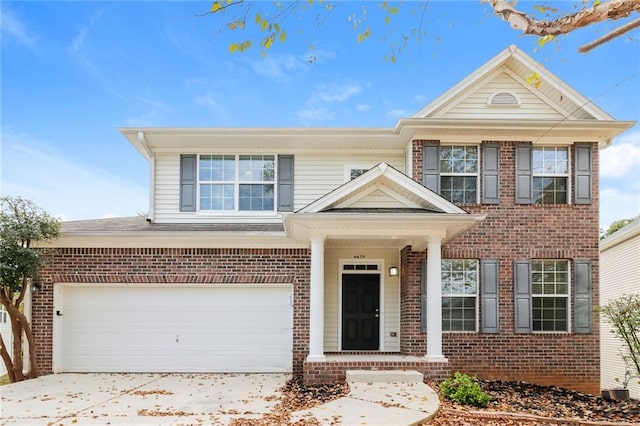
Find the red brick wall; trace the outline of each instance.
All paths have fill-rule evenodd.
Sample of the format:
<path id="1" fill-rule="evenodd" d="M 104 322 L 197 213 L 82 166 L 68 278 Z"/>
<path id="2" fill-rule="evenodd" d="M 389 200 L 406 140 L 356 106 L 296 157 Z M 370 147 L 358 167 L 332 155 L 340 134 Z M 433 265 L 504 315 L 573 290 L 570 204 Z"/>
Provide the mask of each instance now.
<path id="1" fill-rule="evenodd" d="M 523 335 L 514 333 L 513 288 L 513 260 L 518 259 L 549 258 L 558 259 L 592 259 L 593 306 L 597 306 L 599 293 L 598 262 L 599 225 L 598 220 L 598 147 L 593 143 L 593 203 L 589 205 L 515 205 L 515 142 L 502 142 L 500 149 L 500 205 L 465 204 L 460 206 L 470 213 L 487 214 L 487 218 L 481 223 L 443 246 L 442 258 L 499 259 L 500 334 L 468 333 L 445 333 L 443 337 L 443 353 L 449 360 L 452 371 L 458 370 L 492 379 L 521 380 L 544 384 L 553 384 L 592 393 L 599 393 L 599 327 L 598 316 L 594 315 L 592 334 L 556 333 Z M 402 254 L 402 286 L 403 308 L 408 307 L 411 313 L 420 304 L 419 295 L 420 259 L 426 258 L 426 253 L 408 253 L 406 248 Z M 411 324 L 402 324 L 402 352 L 415 355 L 416 348 L 424 354 L 424 335 L 416 336 Z M 421 141 L 414 143 L 414 179 L 421 181 Z M 413 321 L 414 316 L 402 314 L 401 321 Z"/>
<path id="2" fill-rule="evenodd" d="M 184 284 L 193 283 L 224 284 L 243 283 L 253 284 L 288 283 L 293 285 L 294 296 L 293 343 L 293 367 L 295 373 L 302 373 L 303 360 L 308 352 L 309 314 L 309 284 L 310 254 L 307 249 L 205 249 L 133 248 L 129 249 L 111 248 L 60 248 L 49 251 L 46 268 L 42 271 L 43 288 L 34 293 L 33 308 L 33 326 L 37 348 L 37 358 L 41 372 L 52 372 L 52 360 L 53 284 L 58 283 L 121 283 Z"/>

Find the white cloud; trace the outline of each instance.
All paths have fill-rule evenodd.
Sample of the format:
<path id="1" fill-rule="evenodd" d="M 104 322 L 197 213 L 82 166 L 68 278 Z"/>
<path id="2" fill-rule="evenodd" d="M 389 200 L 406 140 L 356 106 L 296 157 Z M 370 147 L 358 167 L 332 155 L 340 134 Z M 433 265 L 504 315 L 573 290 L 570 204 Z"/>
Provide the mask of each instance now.
<path id="1" fill-rule="evenodd" d="M 144 183 L 131 181 L 109 172 L 97 169 L 91 163 L 79 164 L 63 157 L 54 145 L 3 129 L 2 134 L 2 186 L 1 191 L 3 195 L 21 196 L 32 200 L 39 206 L 54 216 L 69 220 L 122 216 L 133 216 L 148 210 L 148 193 Z"/>
<path id="2" fill-rule="evenodd" d="M 316 90 L 314 95 L 324 102 L 328 103 L 343 102 L 359 94 L 363 91 L 362 87 L 358 85 L 349 83 L 331 83 L 319 86 Z"/>
<path id="3" fill-rule="evenodd" d="M 407 110 L 401 109 L 396 109 L 394 110 L 390 110 L 385 113 L 385 116 L 390 118 L 399 119 L 397 118 L 407 117 L 408 113 Z"/>
<path id="4" fill-rule="evenodd" d="M 640 214 L 640 191 L 633 191 L 617 188 L 603 188 L 600 192 L 600 227 L 606 230 L 612 222 L 617 220 L 631 218 Z"/>
<path id="5" fill-rule="evenodd" d="M 2 38 L 6 40 L 14 40 L 34 51 L 37 49 L 37 39 L 36 35 L 30 32 L 23 21 L 9 10 L 5 4 L 0 9 L 0 22 Z"/>
<path id="6" fill-rule="evenodd" d="M 295 56 L 290 54 L 282 55 L 275 54 L 273 55 L 268 55 L 264 58 L 252 64 L 252 68 L 255 73 L 273 80 L 280 81 L 288 81 L 292 74 L 303 72 L 308 69 L 308 65 L 302 60 Z"/>
<path id="7" fill-rule="evenodd" d="M 88 32 L 93 28 L 100 18 L 104 12 L 104 9 L 100 9 L 90 17 L 88 24 L 81 28 L 78 34 L 73 39 L 71 43 L 71 49 L 75 54 L 83 47 L 84 43 L 86 37 Z"/>
<path id="8" fill-rule="evenodd" d="M 193 102 L 197 105 L 202 106 L 210 110 L 213 115 L 221 114 L 224 110 L 219 102 L 215 99 L 214 95 L 210 93 L 205 94 L 197 97 Z"/>
<path id="9" fill-rule="evenodd" d="M 360 112 L 365 112 L 370 110 L 371 109 L 371 105 L 365 104 L 360 104 L 356 106 L 356 110 Z"/>
<path id="10" fill-rule="evenodd" d="M 335 118 L 335 112 L 330 110 L 324 106 L 308 106 L 302 110 L 297 113 L 298 117 L 305 122 L 314 122 L 327 121 L 331 120 Z"/>
<path id="11" fill-rule="evenodd" d="M 605 149 L 601 152 L 600 169 L 600 176 L 604 178 L 616 178 L 628 175 L 637 179 L 640 172 L 640 131 L 634 131 L 618 137 L 610 147 Z"/>

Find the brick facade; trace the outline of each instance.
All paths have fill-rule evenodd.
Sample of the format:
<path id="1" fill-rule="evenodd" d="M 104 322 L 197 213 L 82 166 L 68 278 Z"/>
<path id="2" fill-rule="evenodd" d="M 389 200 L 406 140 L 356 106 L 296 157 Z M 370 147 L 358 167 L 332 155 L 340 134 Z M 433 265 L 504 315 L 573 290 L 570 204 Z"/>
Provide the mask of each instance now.
<path id="1" fill-rule="evenodd" d="M 308 352 L 309 332 L 309 284 L 310 254 L 307 249 L 209 249 L 135 248 L 128 249 L 112 248 L 57 248 L 48 252 L 47 265 L 41 273 L 43 288 L 33 294 L 33 327 L 37 348 L 37 359 L 42 372 L 52 372 L 52 358 L 53 284 L 58 283 L 85 283 L 188 284 L 192 283 L 209 284 L 292 284 L 294 295 L 293 342 L 293 372 L 301 375 L 303 361 Z"/>
<path id="2" fill-rule="evenodd" d="M 561 333 L 514 334 L 514 313 L 513 262 L 517 259 L 590 259 L 592 263 L 592 305 L 597 307 L 599 290 L 598 272 L 599 240 L 598 205 L 598 179 L 593 179 L 593 199 L 590 205 L 515 205 L 515 142 L 502 142 L 500 148 L 500 205 L 465 204 L 460 206 L 470 213 L 486 213 L 487 217 L 483 222 L 443 246 L 442 258 L 498 259 L 500 263 L 499 272 L 499 334 L 471 333 L 443 333 L 443 355 L 448 358 L 451 371 L 462 371 L 490 379 L 519 380 L 545 384 L 552 384 L 595 394 L 599 393 L 599 318 L 594 314 L 591 334 Z M 415 312 L 420 306 L 420 265 L 427 253 L 414 253 L 406 248 L 402 251 L 402 282 L 401 351 L 405 354 L 424 354 L 425 334 L 420 332 Z M 413 141 L 414 179 L 420 181 L 422 177 L 422 141 Z M 594 177 L 598 176 L 598 148 L 594 142 L 592 152 Z"/>

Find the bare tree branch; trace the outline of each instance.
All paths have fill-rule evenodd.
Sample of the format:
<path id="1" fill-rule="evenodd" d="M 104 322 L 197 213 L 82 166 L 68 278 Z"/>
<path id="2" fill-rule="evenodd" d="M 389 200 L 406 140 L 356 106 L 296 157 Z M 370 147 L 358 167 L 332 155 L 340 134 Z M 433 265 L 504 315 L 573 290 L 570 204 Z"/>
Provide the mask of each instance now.
<path id="1" fill-rule="evenodd" d="M 494 13 L 510 24 L 512 28 L 521 30 L 524 34 L 542 36 L 566 34 L 576 29 L 607 20 L 615 20 L 627 17 L 634 12 L 640 12 L 640 0 L 612 0 L 600 3 L 594 6 L 583 9 L 576 13 L 563 16 L 554 20 L 540 20 L 516 9 L 511 1 L 504 0 L 485 0 L 493 7 Z"/>
<path id="2" fill-rule="evenodd" d="M 639 27 L 640 27 L 640 18 L 639 18 L 624 25 L 591 42 L 579 47 L 578 51 L 581 53 L 586 53 L 594 48 L 626 33 L 627 32 Z"/>

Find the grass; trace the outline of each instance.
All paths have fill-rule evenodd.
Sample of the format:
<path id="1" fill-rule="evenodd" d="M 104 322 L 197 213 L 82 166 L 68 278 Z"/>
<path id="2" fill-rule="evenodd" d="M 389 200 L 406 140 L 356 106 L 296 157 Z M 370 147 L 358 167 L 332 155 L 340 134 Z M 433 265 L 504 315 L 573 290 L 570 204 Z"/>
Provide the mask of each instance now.
<path id="1" fill-rule="evenodd" d="M 0 386 L 5 385 L 10 383 L 10 382 L 8 374 L 6 374 L 1 376 L 0 377 Z"/>

